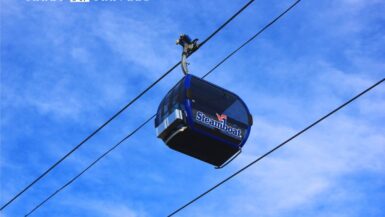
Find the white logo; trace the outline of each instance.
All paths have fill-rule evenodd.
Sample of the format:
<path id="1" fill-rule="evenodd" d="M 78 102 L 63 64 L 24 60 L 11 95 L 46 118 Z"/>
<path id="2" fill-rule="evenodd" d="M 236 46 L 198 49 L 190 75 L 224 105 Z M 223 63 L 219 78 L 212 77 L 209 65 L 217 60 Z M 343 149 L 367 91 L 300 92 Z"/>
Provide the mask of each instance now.
<path id="1" fill-rule="evenodd" d="M 216 114 L 218 119 L 218 121 L 204 114 L 203 112 L 197 111 L 196 116 L 196 120 L 204 124 L 218 129 L 230 136 L 237 138 L 242 138 L 241 129 L 232 127 L 233 126 L 228 125 L 227 120 L 227 116 L 223 114 L 222 115 Z"/>

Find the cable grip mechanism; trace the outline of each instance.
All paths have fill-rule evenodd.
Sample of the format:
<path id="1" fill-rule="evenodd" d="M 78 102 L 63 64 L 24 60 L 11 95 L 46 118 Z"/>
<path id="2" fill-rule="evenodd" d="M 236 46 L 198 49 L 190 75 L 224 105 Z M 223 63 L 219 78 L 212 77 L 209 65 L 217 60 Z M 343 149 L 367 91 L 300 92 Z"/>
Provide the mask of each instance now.
<path id="1" fill-rule="evenodd" d="M 198 39 L 191 40 L 191 39 L 188 35 L 184 34 L 182 34 L 176 42 L 177 46 L 178 44 L 181 45 L 183 48 L 182 57 L 181 62 L 182 70 L 185 75 L 188 74 L 188 70 L 187 65 L 190 63 L 187 63 L 187 57 L 188 57 L 199 48 L 199 44 L 197 43 Z"/>

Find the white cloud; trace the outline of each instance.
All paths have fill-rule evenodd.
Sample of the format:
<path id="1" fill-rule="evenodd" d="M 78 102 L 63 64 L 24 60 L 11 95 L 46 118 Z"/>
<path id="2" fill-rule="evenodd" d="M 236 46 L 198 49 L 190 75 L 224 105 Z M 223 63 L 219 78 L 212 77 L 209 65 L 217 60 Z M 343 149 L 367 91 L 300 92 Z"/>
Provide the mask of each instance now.
<path id="1" fill-rule="evenodd" d="M 114 202 L 109 199 L 104 200 L 98 199 L 74 199 L 72 196 L 71 198 L 62 202 L 62 204 L 67 206 L 74 207 L 85 210 L 89 213 L 93 213 L 95 217 L 96 216 L 113 217 L 144 217 L 148 216 L 144 210 L 138 208 L 134 208 L 124 203 L 118 203 Z"/>
<path id="2" fill-rule="evenodd" d="M 159 21 L 155 20 L 148 22 L 141 21 L 140 19 L 134 19 L 122 17 L 118 17 L 109 12 L 104 12 L 99 16 L 94 28 L 94 34 L 98 36 L 106 42 L 112 50 L 113 50 L 124 60 L 145 67 L 145 71 L 130 73 L 139 73 L 141 76 L 153 79 L 159 77 L 161 73 L 176 63 L 175 59 L 169 57 L 176 56 L 179 60 L 179 50 L 173 49 L 174 53 L 170 48 L 174 41 L 166 41 L 167 34 L 170 34 L 169 29 L 175 29 L 175 24 L 172 22 L 158 17 Z M 168 26 L 168 29 L 164 29 L 164 26 Z"/>
<path id="3" fill-rule="evenodd" d="M 284 216 L 291 212 L 299 212 L 329 201 L 354 200 L 361 201 L 360 191 L 356 192 L 344 190 L 346 176 L 366 172 L 385 175 L 385 164 L 382 159 L 385 154 L 385 137 L 379 131 L 373 131 L 373 126 L 362 126 L 361 121 L 342 115 L 314 129 L 302 138 L 295 140 L 249 169 L 226 185 L 219 187 L 223 189 L 212 193 L 212 199 L 203 201 L 197 206 L 204 207 L 202 216 L 216 216 L 215 214 L 223 212 L 227 216 Z M 243 166 L 258 156 L 245 152 L 242 157 L 236 161 L 237 167 Z M 351 210 L 345 206 L 337 208 L 334 213 L 347 215 Z M 210 207 L 210 203 L 222 207 L 228 207 L 220 211 L 214 207 Z M 328 216 L 329 209 L 317 214 L 321 216 Z M 222 196 L 217 194 L 226 194 L 222 200 L 215 200 Z M 228 189 L 236 189 L 234 193 Z M 193 208 L 185 213 L 192 212 Z M 271 134 L 272 138 L 277 134 Z M 270 148 L 261 147 L 265 150 Z"/>

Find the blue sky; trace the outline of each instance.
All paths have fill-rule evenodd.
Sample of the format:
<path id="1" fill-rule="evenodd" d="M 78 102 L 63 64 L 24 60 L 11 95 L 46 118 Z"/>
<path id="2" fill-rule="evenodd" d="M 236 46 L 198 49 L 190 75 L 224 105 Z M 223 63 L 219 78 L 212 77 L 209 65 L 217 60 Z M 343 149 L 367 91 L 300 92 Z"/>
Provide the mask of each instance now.
<path id="1" fill-rule="evenodd" d="M 149 124 L 114 151 L 69 187 L 35 212 L 33 216 L 126 216 L 131 217 L 164 216 L 234 172 L 342 103 L 385 76 L 385 18 L 383 14 L 385 2 L 377 0 L 303 1 L 291 12 L 209 76 L 208 80 L 237 93 L 248 105 L 254 118 L 252 132 L 242 154 L 226 168 L 218 171 L 209 165 L 171 150 L 156 137 L 153 123 Z M 240 8 L 247 1 L 198 1 L 96 2 L 85 4 L 72 4 L 68 2 L 37 2 L 2 0 L 1 5 L 1 150 L 0 157 L 1 205 L 28 184 L 180 59 L 181 48 L 175 45 L 175 41 L 182 32 L 202 40 Z M 385 85 L 384 83 L 349 106 L 199 201 L 182 212 L 177 216 L 262 216 L 275 217 L 299 216 L 332 217 L 385 216 L 383 205 L 385 198 Z M 155 112 L 162 97 L 183 75 L 179 67 L 134 105 L 5 210 L 0 216 L 22 216 Z M 273 0 L 255 2 L 238 17 L 189 59 L 191 73 L 201 76 L 293 2 Z"/>

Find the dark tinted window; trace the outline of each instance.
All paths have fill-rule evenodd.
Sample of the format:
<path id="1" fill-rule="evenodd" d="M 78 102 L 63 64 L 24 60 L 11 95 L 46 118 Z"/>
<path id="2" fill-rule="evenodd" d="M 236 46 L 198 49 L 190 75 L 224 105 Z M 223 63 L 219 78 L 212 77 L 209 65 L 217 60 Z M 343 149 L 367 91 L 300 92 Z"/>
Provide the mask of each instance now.
<path id="1" fill-rule="evenodd" d="M 210 114 L 215 115 L 216 113 L 221 114 L 226 114 L 229 118 L 242 123 L 248 125 L 248 115 L 247 111 L 245 107 L 238 97 L 231 93 L 221 88 L 215 86 L 207 82 L 197 78 L 192 77 L 191 84 L 191 89 L 193 105 L 194 109 L 209 113 Z"/>
<path id="2" fill-rule="evenodd" d="M 183 98 L 184 94 L 183 89 L 184 85 L 183 84 L 184 79 L 182 79 L 168 92 L 160 104 L 158 109 L 157 114 L 155 121 L 155 125 L 157 126 L 169 115 L 177 108 L 181 109 L 182 107 L 181 103 L 183 103 Z"/>

